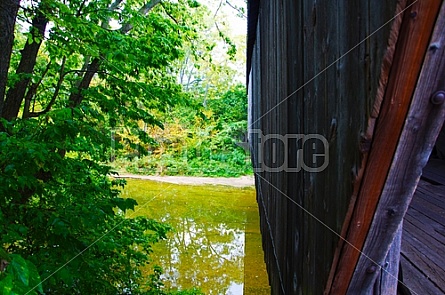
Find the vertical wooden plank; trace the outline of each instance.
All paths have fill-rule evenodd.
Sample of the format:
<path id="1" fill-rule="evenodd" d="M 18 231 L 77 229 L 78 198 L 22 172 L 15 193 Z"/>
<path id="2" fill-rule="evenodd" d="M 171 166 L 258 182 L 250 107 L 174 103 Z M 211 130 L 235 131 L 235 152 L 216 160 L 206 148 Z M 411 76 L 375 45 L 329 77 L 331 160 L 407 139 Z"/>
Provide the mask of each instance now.
<path id="1" fill-rule="evenodd" d="M 371 69 L 371 65 L 380 63 L 383 58 L 382 48 L 387 37 L 385 28 L 375 42 L 359 46 L 333 66 L 332 62 L 363 40 L 372 30 L 370 18 L 379 26 L 391 17 L 395 0 L 368 11 L 371 1 L 352 2 L 344 0 L 331 1 L 323 0 L 306 0 L 302 1 L 279 0 L 261 2 L 261 12 L 257 40 L 261 57 L 257 61 L 258 67 L 252 66 L 260 75 L 255 87 L 260 92 L 258 99 L 252 99 L 258 106 L 253 107 L 256 118 L 261 118 L 256 126 L 266 134 L 319 134 L 329 138 L 330 158 L 331 163 L 324 173 L 307 173 L 303 171 L 289 173 L 261 172 L 256 175 L 265 253 L 273 294 L 320 294 L 326 282 L 338 238 L 329 230 L 340 231 L 352 190 L 352 180 L 351 169 L 360 163 L 358 141 L 367 121 L 366 115 L 372 102 L 377 85 L 376 73 Z M 269 164 L 274 153 L 271 142 L 265 144 L 264 156 Z M 296 164 L 295 152 L 301 145 L 287 150 L 279 148 L 279 154 L 291 153 L 290 158 Z M 310 153 L 306 153 L 306 161 L 310 160 Z M 380 13 L 380 9 L 391 13 Z M 308 80 L 307 85 L 299 89 Z M 284 100 L 282 105 L 275 107 Z"/>
<path id="2" fill-rule="evenodd" d="M 327 139 L 331 138 L 329 145 L 329 156 L 335 155 L 337 148 L 334 138 L 337 134 L 336 126 L 340 110 L 346 108 L 340 99 L 343 89 L 340 81 L 337 76 L 337 66 L 328 67 L 339 57 L 340 45 L 338 41 L 342 33 L 337 26 L 340 20 L 339 11 L 346 8 L 344 1 L 312 1 L 306 10 L 307 16 L 306 31 L 314 36 L 308 35 L 308 39 L 311 43 L 305 44 L 308 55 L 306 61 L 308 65 L 307 80 L 314 78 L 307 86 L 307 92 L 306 96 L 304 134 L 315 134 L 323 136 Z M 339 175 L 344 175 L 345 165 L 337 165 L 335 157 L 326 170 L 317 173 L 304 171 L 306 208 L 323 222 L 322 223 L 307 215 L 309 252 L 306 256 L 309 264 L 309 269 L 300 271 L 307 272 L 307 285 L 306 293 L 322 294 L 324 287 L 319 283 L 327 281 L 329 265 L 327 261 L 332 261 L 332 254 L 335 248 L 336 236 L 325 226 L 336 227 L 336 214 L 345 203 L 340 200 L 345 195 L 344 190 L 345 186 L 340 185 L 336 178 Z M 305 163 L 311 163 L 313 153 L 311 145 L 305 145 Z M 341 142 L 346 138 L 347 134 L 340 134 Z M 335 187 L 335 197 L 331 196 Z M 350 27 L 358 27 L 352 23 Z M 364 100 L 366 96 L 361 96 Z"/>
<path id="3" fill-rule="evenodd" d="M 400 254 L 402 238 L 403 229 L 401 224 L 395 234 L 394 239 L 388 252 L 386 256 L 384 264 L 381 269 L 380 274 L 375 283 L 373 287 L 372 294 L 379 294 L 396 295 L 397 293 L 399 268 L 400 262 Z"/>
<path id="4" fill-rule="evenodd" d="M 381 104 L 387 86 L 389 73 L 393 62 L 394 54 L 399 32 L 403 17 L 402 11 L 406 6 L 406 1 L 397 1 L 397 5 L 394 3 L 387 6 L 375 6 L 372 1 L 368 1 L 369 11 L 369 23 L 370 31 L 376 37 L 368 39 L 369 43 L 369 54 L 366 59 L 368 77 L 366 87 L 369 91 L 368 96 L 376 99 L 369 99 L 365 118 L 367 118 L 366 127 L 362 129 L 361 138 L 359 146 L 354 148 L 360 150 L 361 153 L 352 167 L 351 172 L 353 179 L 353 188 L 348 210 L 345 215 L 340 215 L 337 214 L 337 220 L 342 220 L 342 216 L 344 216 L 343 223 L 340 233 L 342 237 L 346 236 L 354 208 L 356 199 L 358 195 L 366 166 L 376 119 L 379 113 Z M 335 274 L 338 266 L 338 262 L 345 240 L 339 239 L 325 292 L 326 295 L 330 292 Z M 340 69 L 345 67 L 342 62 L 339 62 L 339 80 L 342 77 Z M 394 19 L 389 26 L 382 27 L 382 23 L 387 23 L 390 19 Z M 340 133 L 345 132 L 339 123 L 338 129 Z M 381 15 L 381 18 L 372 17 L 376 15 Z M 338 182 L 342 183 L 342 179 L 338 179 Z M 387 43 L 386 47 L 381 45 Z M 340 117 L 339 121 L 344 122 Z M 385 43 L 381 42 L 385 39 Z M 395 14 L 397 17 L 393 18 Z M 342 155 L 338 153 L 335 155 Z"/>
<path id="5" fill-rule="evenodd" d="M 288 126 L 289 114 L 289 101 L 286 99 L 288 95 L 288 85 L 293 82 L 289 80 L 288 73 L 288 67 L 291 60 L 288 51 L 288 45 L 287 32 L 289 28 L 287 15 L 288 4 L 286 0 L 274 1 L 277 3 L 279 30 L 279 39 L 277 43 L 279 47 L 277 59 L 280 64 L 279 77 L 277 84 L 279 88 L 279 103 L 280 105 L 278 110 L 279 134 L 284 135 L 289 134 Z M 283 273 L 286 274 L 292 273 L 293 265 L 289 259 L 291 252 L 289 246 L 292 240 L 292 225 L 288 222 L 294 211 L 292 204 L 289 199 L 285 197 L 281 197 L 281 216 L 283 241 L 282 248 L 282 257 Z M 283 192 L 288 196 L 290 192 L 288 179 L 285 170 L 278 172 L 279 184 L 283 188 Z M 284 275 L 283 282 L 285 290 L 290 290 L 292 287 L 292 276 Z M 281 150 L 281 157 L 283 164 L 289 152 L 286 143 L 280 146 Z"/>
<path id="6" fill-rule="evenodd" d="M 262 7 L 263 25 L 260 32 L 263 42 L 261 43 L 264 59 L 261 60 L 263 70 L 262 79 L 262 103 L 260 131 L 263 135 L 278 134 L 277 116 L 278 114 L 276 107 L 279 99 L 278 94 L 279 90 L 278 79 L 279 70 L 277 45 L 278 29 L 277 23 L 278 17 L 276 3 L 272 2 L 268 2 Z M 265 234 L 268 238 L 269 255 L 268 259 L 271 272 L 271 286 L 275 293 L 280 294 L 284 294 L 283 283 L 283 255 L 281 250 L 283 245 L 282 221 L 280 211 L 280 201 L 274 188 L 270 186 L 270 182 L 276 183 L 278 179 L 275 172 L 265 171 L 260 173 L 263 178 L 262 184 L 265 200 L 265 215 L 268 227 Z M 266 165 L 271 166 L 274 158 L 278 154 L 274 150 L 273 141 L 269 141 L 263 144 L 264 151 L 262 154 Z"/>
<path id="7" fill-rule="evenodd" d="M 287 28 L 286 32 L 287 46 L 286 50 L 288 79 L 287 88 L 287 96 L 294 92 L 303 81 L 303 45 L 303 32 L 294 28 L 302 28 L 302 9 L 303 1 L 285 1 L 286 5 L 285 10 L 287 16 L 284 23 Z M 288 251 L 287 263 L 289 266 L 289 287 L 286 294 L 302 294 L 302 271 L 301 260 L 302 238 L 301 226 L 303 222 L 304 213 L 294 204 L 290 203 L 288 211 L 287 220 L 289 224 L 290 233 L 287 247 Z M 299 92 L 288 98 L 288 108 L 287 129 L 290 134 L 298 134 L 302 133 L 301 127 L 303 122 L 303 93 Z M 288 172 L 286 175 L 288 183 L 288 195 L 295 203 L 302 203 L 302 197 L 303 177 L 302 173 L 292 172 Z M 297 143 L 293 142 L 289 147 L 289 163 L 291 167 L 297 167 Z"/>
<path id="8" fill-rule="evenodd" d="M 304 39 L 302 44 L 303 48 L 303 81 L 300 83 L 304 83 L 314 77 L 316 73 L 315 64 L 315 37 L 316 17 L 313 10 L 315 0 L 307 0 L 303 2 L 302 11 Z M 312 234 L 313 232 L 313 224 L 311 218 L 308 214 L 303 214 L 303 221 L 302 226 L 299 226 L 300 234 L 302 238 L 301 243 L 300 261 L 301 265 L 300 270 L 302 294 L 309 294 L 312 286 L 310 282 L 313 275 L 313 268 L 311 264 L 314 259 L 312 249 L 315 238 Z M 309 124 L 311 103 L 314 99 L 314 94 L 316 85 L 311 83 L 310 87 L 305 87 L 301 90 L 303 93 L 303 120 L 300 129 L 300 134 L 307 134 Z M 310 201 L 311 195 L 311 187 L 310 176 L 303 171 L 300 171 L 303 177 L 302 198 L 301 206 L 310 212 L 314 212 Z M 304 156 L 302 160 L 308 160 Z"/>

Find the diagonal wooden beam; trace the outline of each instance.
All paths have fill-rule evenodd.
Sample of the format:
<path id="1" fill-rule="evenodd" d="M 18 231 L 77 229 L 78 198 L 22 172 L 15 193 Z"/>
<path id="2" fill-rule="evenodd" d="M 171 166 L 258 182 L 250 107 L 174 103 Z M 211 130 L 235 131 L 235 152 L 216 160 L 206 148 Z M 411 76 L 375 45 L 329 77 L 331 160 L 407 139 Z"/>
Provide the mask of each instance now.
<path id="1" fill-rule="evenodd" d="M 394 289 L 397 285 L 397 272 L 391 274 L 385 270 L 391 266 L 390 261 L 395 265 L 397 271 L 400 252 L 388 255 L 389 248 L 399 241 L 393 242 L 396 237 L 398 229 L 401 229 L 403 218 L 408 208 L 420 177 L 425 166 L 444 121 L 445 109 L 445 4 L 442 5 L 429 46 L 425 56 L 422 68 L 413 97 L 412 101 L 390 170 L 362 251 L 366 255 L 361 255 L 348 290 L 349 294 L 358 294 L 357 292 L 371 292 L 374 287 L 374 283 L 377 283 L 384 294 L 394 294 L 396 290 L 389 291 L 391 282 Z M 380 285 L 378 277 L 389 277 L 385 284 Z M 370 272 L 373 268 L 377 267 L 375 272 Z"/>
<path id="2" fill-rule="evenodd" d="M 387 87 L 379 115 L 376 122 L 371 147 L 357 197 L 351 209 L 351 219 L 343 228 L 348 228 L 346 238 L 348 242 L 343 244 L 336 268 L 334 272 L 332 286 L 327 293 L 332 294 L 368 294 L 363 292 L 355 293 L 348 292 L 348 288 L 351 281 L 355 281 L 354 272 L 360 257 L 360 253 L 357 249 L 362 250 L 376 212 L 377 207 L 385 185 L 408 112 L 425 55 L 440 7 L 441 0 L 423 0 L 415 3 L 405 12 L 395 52 Z"/>

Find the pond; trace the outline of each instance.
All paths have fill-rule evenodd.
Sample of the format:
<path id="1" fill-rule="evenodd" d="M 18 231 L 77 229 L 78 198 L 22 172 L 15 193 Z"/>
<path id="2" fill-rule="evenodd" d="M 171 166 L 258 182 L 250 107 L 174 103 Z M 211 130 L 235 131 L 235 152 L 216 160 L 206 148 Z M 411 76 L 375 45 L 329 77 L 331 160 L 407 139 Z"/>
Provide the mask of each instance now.
<path id="1" fill-rule="evenodd" d="M 165 284 L 167 288 L 181 289 L 197 287 L 207 294 L 231 294 L 235 295 L 250 294 L 254 295 L 270 294 L 261 245 L 261 236 L 259 230 L 259 222 L 258 209 L 255 198 L 255 192 L 253 188 L 236 188 L 209 185 L 201 186 L 180 185 L 144 180 L 129 179 L 123 196 L 135 198 L 139 205 L 138 214 L 168 223 L 174 228 L 168 239 L 155 245 L 153 255 L 153 263 L 162 267 L 164 271 Z"/>

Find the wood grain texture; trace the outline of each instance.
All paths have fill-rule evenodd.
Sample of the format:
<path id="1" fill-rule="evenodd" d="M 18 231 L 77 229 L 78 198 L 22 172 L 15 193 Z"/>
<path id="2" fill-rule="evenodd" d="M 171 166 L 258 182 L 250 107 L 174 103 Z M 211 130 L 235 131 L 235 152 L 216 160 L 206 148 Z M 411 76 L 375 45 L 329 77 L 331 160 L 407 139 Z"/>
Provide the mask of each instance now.
<path id="1" fill-rule="evenodd" d="M 403 230 L 401 224 L 397 231 L 396 231 L 394 239 L 388 252 L 385 260 L 385 264 L 383 265 L 379 275 L 375 281 L 373 287 L 372 294 L 397 294 L 398 280 L 399 269 L 400 261 L 400 254 Z"/>
<path id="2" fill-rule="evenodd" d="M 426 295 L 440 295 L 437 288 L 427 277 L 423 275 L 419 275 L 418 269 L 416 269 L 415 265 L 404 256 L 401 256 L 401 263 L 404 275 L 404 280 L 407 285 L 409 285 L 410 289 L 419 294 Z"/>
<path id="3" fill-rule="evenodd" d="M 403 223 L 404 232 L 401 252 L 404 282 L 409 289 L 411 289 L 413 294 L 445 294 L 445 279 L 443 275 L 445 272 L 445 218 L 444 214 L 445 210 L 445 181 L 441 182 L 431 182 L 424 180 L 420 180 Z M 430 159 L 427 165 L 423 170 L 423 174 L 436 170 L 438 167 L 442 167 L 441 173 L 445 174 L 445 160 L 440 160 L 434 159 Z"/>
<path id="4" fill-rule="evenodd" d="M 392 160 L 391 166 L 382 192 L 379 198 L 377 189 L 373 191 L 374 195 L 364 208 L 367 214 L 375 214 L 368 216 L 372 219 L 361 254 L 348 290 L 349 295 L 359 292 L 363 294 L 371 294 L 378 272 L 369 274 L 369 268 L 373 266 L 384 267 L 388 252 L 405 215 L 423 169 L 426 164 L 442 125 L 445 114 L 445 105 L 435 105 L 429 101 L 433 94 L 442 87 L 443 78 L 445 73 L 445 45 L 433 50 L 432 44 L 442 44 L 445 40 L 445 5 L 440 9 L 440 1 L 425 1 L 417 6 L 413 6 L 407 18 L 414 27 L 400 34 L 409 34 L 413 37 L 423 35 L 423 40 L 406 38 L 407 43 L 401 43 L 410 48 L 413 40 L 419 40 L 412 53 L 407 47 L 398 60 L 406 66 L 400 68 L 400 72 L 396 72 L 395 82 L 398 84 L 407 82 L 416 87 L 414 93 L 410 94 L 413 89 L 409 87 L 396 85 L 389 89 L 391 104 L 398 108 L 384 107 L 387 102 L 385 97 L 383 112 L 377 126 L 375 140 L 383 143 L 380 148 L 377 141 L 373 147 L 376 151 L 376 155 L 380 160 L 381 165 L 370 171 L 374 176 L 370 183 L 371 185 L 376 177 L 375 173 L 384 172 L 386 167 L 380 167 Z M 418 60 L 423 63 L 418 80 L 416 73 Z M 404 105 L 411 106 L 405 120 L 403 116 Z M 388 158 L 392 153 L 394 143 L 398 145 L 393 159 Z M 369 199 L 369 190 L 376 187 L 367 188 L 364 182 L 363 190 Z M 379 288 L 381 294 L 395 294 L 388 290 Z M 404 127 L 399 140 L 397 132 L 400 127 Z M 431 40 L 428 33 L 435 27 Z M 365 230 L 369 224 L 364 224 L 360 227 Z M 355 210 L 360 214 L 360 204 Z M 375 196 L 378 204 L 372 204 Z M 365 215 L 364 222 L 369 222 Z M 412 13 L 416 12 L 414 21 Z M 419 56 L 423 51 L 425 56 Z M 353 242 L 360 241 L 352 239 Z M 402 97 L 402 101 L 397 100 Z M 379 157 L 379 153 L 384 157 Z"/>
<path id="5" fill-rule="evenodd" d="M 363 179 L 364 172 L 367 166 L 367 163 L 372 140 L 374 133 L 375 123 L 381 108 L 382 102 L 384 97 L 388 82 L 389 75 L 391 70 L 391 66 L 393 62 L 395 50 L 403 18 L 403 10 L 406 8 L 407 0 L 398 1 L 394 12 L 395 17 L 392 22 L 386 47 L 380 68 L 379 80 L 375 99 L 368 120 L 366 130 L 361 136 L 360 149 L 362 158 L 360 164 L 355 170 L 354 174 L 353 189 L 352 194 L 340 234 L 342 237 L 346 237 L 352 216 Z M 345 242 L 343 239 L 339 239 L 330 272 L 328 281 L 324 293 L 326 295 L 330 292 L 336 272 L 341 253 Z M 378 67 L 374 70 L 377 71 Z"/>
<path id="6" fill-rule="evenodd" d="M 259 130 L 263 135 L 316 134 L 324 136 L 329 142 L 329 166 L 320 173 L 304 171 L 257 171 L 256 183 L 264 248 L 272 294 L 322 294 L 327 282 L 338 239 L 336 233 L 340 232 L 352 192 L 352 182 L 361 163 L 360 136 L 365 132 L 379 83 L 380 69 L 387 45 L 390 25 L 379 28 L 394 16 L 396 0 L 387 1 L 382 5 L 376 5 L 370 0 L 356 2 L 344 0 L 307 0 L 302 1 L 282 0 L 278 1 L 261 1 L 249 80 L 249 99 L 250 103 L 249 124 L 252 130 Z M 311 145 L 293 141 L 285 146 L 271 140 L 264 142 L 250 135 L 254 167 L 260 168 L 261 164 L 275 167 L 285 160 L 290 168 L 297 166 L 299 159 L 297 153 L 302 150 L 305 163 L 311 163 L 312 158 Z M 366 38 L 376 30 L 372 38 Z"/>
<path id="7" fill-rule="evenodd" d="M 378 272 L 373 273 L 365 272 L 369 266 L 369 259 L 359 253 L 356 249 L 362 249 L 369 231 L 376 231 L 370 237 L 379 237 L 378 232 L 385 228 L 383 224 L 370 226 L 373 221 L 380 222 L 382 217 L 389 216 L 384 210 L 376 219 L 374 217 L 390 168 L 407 114 L 428 45 L 431 33 L 442 1 L 418 1 L 404 13 L 404 17 L 387 88 L 373 136 L 373 141 L 363 179 L 354 209 L 346 238 L 354 247 L 345 244 L 340 258 L 331 292 L 331 294 L 369 294 Z M 383 258 L 381 251 L 377 254 L 372 250 L 364 255 L 373 254 L 370 258 L 380 266 L 389 249 L 398 225 L 396 222 L 394 226 L 387 230 L 389 240 L 384 244 L 376 243 L 370 245 L 379 246 L 384 253 Z M 396 207 L 393 220 L 403 217 L 404 212 Z M 360 264 L 355 272 L 355 267 L 360 258 Z M 410 185 L 411 191 L 407 194 L 412 194 L 414 187 Z M 407 169 L 401 169 L 403 173 Z M 351 287 L 348 285 L 352 280 Z"/>

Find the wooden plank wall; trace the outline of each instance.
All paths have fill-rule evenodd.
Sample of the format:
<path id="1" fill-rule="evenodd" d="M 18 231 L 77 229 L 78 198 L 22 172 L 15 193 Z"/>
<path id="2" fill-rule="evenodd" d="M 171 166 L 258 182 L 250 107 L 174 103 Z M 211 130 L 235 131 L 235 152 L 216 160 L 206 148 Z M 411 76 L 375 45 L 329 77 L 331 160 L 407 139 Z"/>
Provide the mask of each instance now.
<path id="1" fill-rule="evenodd" d="M 396 0 L 381 2 L 376 6 L 374 1 L 321 0 L 281 1 L 261 1 L 256 32 L 248 31 L 256 36 L 249 59 L 251 66 L 249 74 L 249 136 L 254 166 L 257 170 L 255 174 L 264 251 L 272 290 L 272 294 L 322 294 L 327 282 L 338 238 L 333 232 L 340 233 L 352 192 L 352 185 L 361 162 L 360 141 L 367 128 L 367 124 L 376 95 L 383 57 L 386 49 L 391 20 L 394 15 Z M 297 168 L 297 150 L 302 149 L 305 163 L 310 165 L 312 160 L 311 145 L 291 140 L 286 145 L 274 139 L 287 134 L 318 134 L 324 136 L 329 144 L 329 164 L 325 170 L 317 173 L 305 171 L 293 172 L 279 167 L 286 163 L 290 168 Z M 322 153 L 323 146 L 316 140 L 316 148 Z M 268 167 L 276 168 L 275 171 L 266 171 Z"/>

